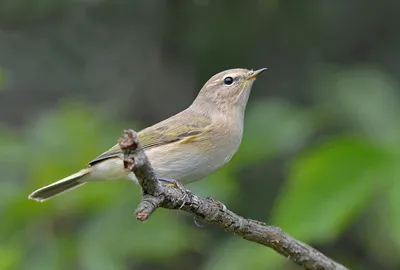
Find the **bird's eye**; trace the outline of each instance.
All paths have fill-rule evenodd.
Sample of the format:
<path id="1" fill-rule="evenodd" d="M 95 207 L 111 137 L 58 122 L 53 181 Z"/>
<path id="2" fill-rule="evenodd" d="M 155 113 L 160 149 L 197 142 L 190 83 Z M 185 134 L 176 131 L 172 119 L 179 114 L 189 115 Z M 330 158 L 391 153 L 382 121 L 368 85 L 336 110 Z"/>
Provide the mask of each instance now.
<path id="1" fill-rule="evenodd" d="M 232 77 L 226 77 L 224 80 L 224 84 L 229 85 L 231 85 L 233 82 L 234 81 Z"/>

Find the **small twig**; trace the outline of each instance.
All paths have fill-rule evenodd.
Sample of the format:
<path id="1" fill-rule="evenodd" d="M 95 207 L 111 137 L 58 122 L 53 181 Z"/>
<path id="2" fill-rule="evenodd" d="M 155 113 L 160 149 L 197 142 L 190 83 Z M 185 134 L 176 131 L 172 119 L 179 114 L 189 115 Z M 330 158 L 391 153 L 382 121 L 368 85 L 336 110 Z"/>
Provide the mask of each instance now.
<path id="1" fill-rule="evenodd" d="M 223 204 L 211 198 L 203 198 L 191 193 L 184 194 L 182 190 L 178 188 L 168 187 L 164 185 L 157 179 L 149 161 L 143 150 L 140 146 L 136 133 L 132 130 L 126 130 L 123 138 L 119 139 L 119 144 L 124 153 L 124 165 L 126 169 L 132 171 L 136 176 L 142 188 L 143 196 L 141 201 L 136 211 L 136 216 L 138 220 L 143 221 L 149 218 L 152 213 L 159 207 L 176 210 L 181 210 L 193 214 L 196 220 L 201 220 L 219 226 L 225 230 L 250 241 L 264 245 L 273 249 L 295 263 L 302 266 L 306 269 L 313 270 L 347 270 L 349 269 L 327 257 L 320 252 L 309 246 L 295 239 L 284 232 L 280 228 L 272 226 L 266 226 L 261 222 L 244 218 L 227 209 Z"/>

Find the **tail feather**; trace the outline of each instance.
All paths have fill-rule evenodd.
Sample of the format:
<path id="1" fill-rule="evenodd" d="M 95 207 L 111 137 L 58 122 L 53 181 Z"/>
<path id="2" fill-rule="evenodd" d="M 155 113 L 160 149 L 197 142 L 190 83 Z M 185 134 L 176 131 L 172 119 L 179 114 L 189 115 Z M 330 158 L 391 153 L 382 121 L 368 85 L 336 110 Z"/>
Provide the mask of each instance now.
<path id="1" fill-rule="evenodd" d="M 73 189 L 82 185 L 87 182 L 82 181 L 82 177 L 87 176 L 87 174 L 91 172 L 91 168 L 87 168 L 80 171 L 63 179 L 49 185 L 41 188 L 35 191 L 29 195 L 29 199 L 35 200 L 41 202 L 51 198 L 62 193 Z"/>

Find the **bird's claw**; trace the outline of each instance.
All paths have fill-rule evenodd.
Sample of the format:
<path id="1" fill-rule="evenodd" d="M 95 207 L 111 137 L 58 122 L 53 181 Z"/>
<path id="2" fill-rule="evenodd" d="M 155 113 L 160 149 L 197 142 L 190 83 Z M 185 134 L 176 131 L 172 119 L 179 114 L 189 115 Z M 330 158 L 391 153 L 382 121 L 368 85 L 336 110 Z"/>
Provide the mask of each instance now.
<path id="1" fill-rule="evenodd" d="M 183 184 L 178 181 L 174 179 L 166 178 L 159 178 L 159 180 L 166 182 L 168 182 L 169 183 L 165 186 L 172 187 L 179 189 L 184 195 L 180 200 L 183 201 L 182 205 L 178 208 L 181 209 L 185 204 L 185 200 L 188 196 L 189 190 L 186 189 Z"/>

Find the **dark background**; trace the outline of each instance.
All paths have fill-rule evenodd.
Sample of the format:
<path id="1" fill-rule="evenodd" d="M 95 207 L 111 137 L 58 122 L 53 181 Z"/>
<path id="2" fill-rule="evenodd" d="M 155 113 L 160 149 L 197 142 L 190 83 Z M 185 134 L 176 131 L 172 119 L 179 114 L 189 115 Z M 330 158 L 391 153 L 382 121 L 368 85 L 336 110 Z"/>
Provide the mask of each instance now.
<path id="1" fill-rule="evenodd" d="M 144 224 L 135 220 L 134 211 L 140 198 L 140 189 L 128 181 L 93 183 L 41 204 L 26 199 L 30 192 L 79 170 L 90 160 L 114 144 L 126 128 L 139 129 L 157 122 L 188 107 L 207 78 L 220 71 L 231 68 L 269 68 L 254 85 L 247 110 L 243 143 L 238 153 L 228 165 L 203 181 L 187 187 L 202 196 L 213 196 L 241 215 L 279 226 L 295 237 L 310 244 L 352 269 L 400 269 L 400 105 L 399 94 L 400 58 L 400 1 L 344 0 L 265 0 L 251 1 L 185 0 L 163 1 L 93 0 L 0 0 L 0 269 L 105 269 L 301 269 L 267 248 L 237 238 L 211 226 L 197 227 L 189 215 L 160 209 Z"/>

